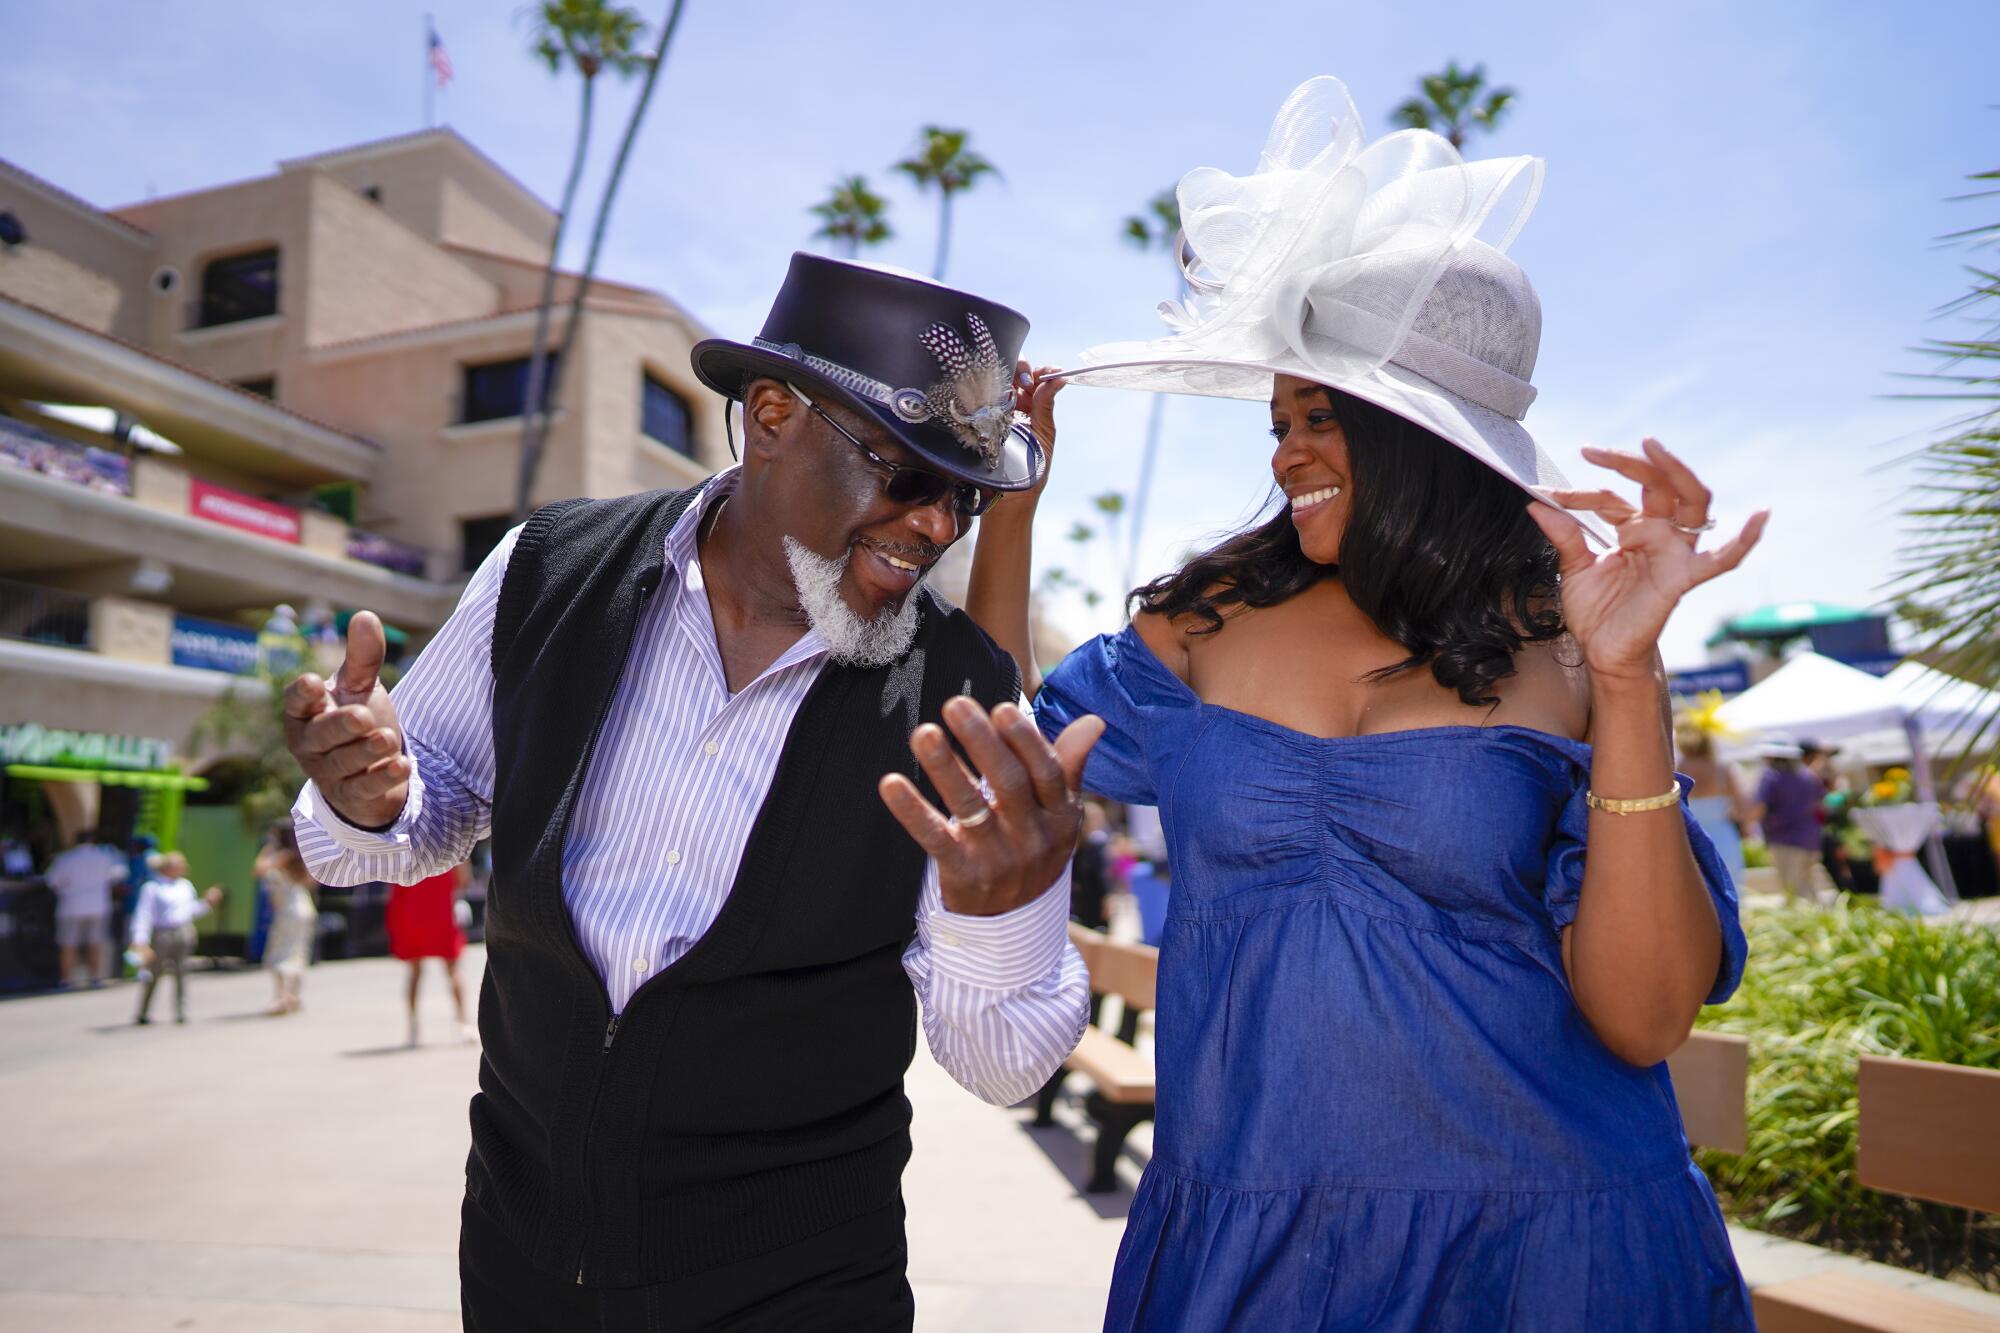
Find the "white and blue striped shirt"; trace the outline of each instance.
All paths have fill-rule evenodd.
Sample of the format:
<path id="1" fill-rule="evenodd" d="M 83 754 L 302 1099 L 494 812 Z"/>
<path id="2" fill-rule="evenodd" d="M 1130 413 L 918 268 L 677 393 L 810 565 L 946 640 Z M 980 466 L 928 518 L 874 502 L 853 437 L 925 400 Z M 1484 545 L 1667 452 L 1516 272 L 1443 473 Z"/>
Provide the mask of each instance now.
<path id="1" fill-rule="evenodd" d="M 620 1012 L 639 985 L 680 958 L 711 925 L 723 906 L 794 717 L 826 660 L 825 645 L 810 630 L 741 692 L 729 695 L 695 538 L 706 510 L 735 484 L 725 472 L 674 526 L 666 541 L 666 577 L 642 611 L 632 652 L 587 772 L 563 856 L 564 894 L 581 947 L 604 981 L 612 1012 Z M 347 825 L 308 783 L 293 809 L 302 853 L 316 878 L 334 886 L 382 880 L 408 884 L 461 862 L 490 828 L 494 767 L 490 649 L 496 604 L 518 528 L 479 566 L 456 610 L 392 692 L 415 770 L 402 816 L 379 835 Z M 927 866 L 905 969 L 922 1003 L 926 1035 L 935 1058 L 964 1086 L 990 1103 L 1010 1104 L 1032 1094 L 1074 1047 L 1087 1020 L 1088 974 L 1067 939 L 1068 873 L 1033 903 L 1000 917 L 969 917 L 944 910 L 934 861 Z"/>

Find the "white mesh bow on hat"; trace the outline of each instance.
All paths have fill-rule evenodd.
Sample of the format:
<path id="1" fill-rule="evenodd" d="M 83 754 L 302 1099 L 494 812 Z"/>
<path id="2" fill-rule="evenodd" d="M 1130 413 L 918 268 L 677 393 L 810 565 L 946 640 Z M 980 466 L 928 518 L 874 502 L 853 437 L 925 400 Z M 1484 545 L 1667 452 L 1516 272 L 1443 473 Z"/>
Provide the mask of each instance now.
<path id="1" fill-rule="evenodd" d="M 1359 113 L 1342 81 L 1324 75 L 1298 86 L 1281 106 L 1254 172 L 1243 177 L 1204 167 L 1183 176 L 1177 190 L 1186 245 L 1187 299 L 1160 307 L 1174 333 L 1155 341 L 1105 344 L 1090 349 L 1063 376 L 1073 383 L 1221 397 L 1268 400 L 1274 372 L 1295 375 L 1355 395 L 1429 429 L 1533 492 L 1567 487 L 1565 479 L 1520 423 L 1536 393 L 1530 381 L 1539 343 L 1541 307 L 1526 274 L 1503 253 L 1532 212 L 1545 172 L 1540 158 L 1520 157 L 1466 162 L 1447 140 L 1429 131 L 1400 131 L 1365 146 Z"/>

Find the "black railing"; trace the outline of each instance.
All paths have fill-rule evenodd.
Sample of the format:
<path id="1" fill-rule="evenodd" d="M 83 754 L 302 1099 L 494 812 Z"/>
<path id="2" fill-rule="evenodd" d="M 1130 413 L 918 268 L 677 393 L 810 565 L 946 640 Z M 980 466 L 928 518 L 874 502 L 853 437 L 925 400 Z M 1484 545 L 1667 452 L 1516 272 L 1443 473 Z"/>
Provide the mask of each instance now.
<path id="1" fill-rule="evenodd" d="M 90 597 L 75 593 L 0 578 L 0 637 L 72 648 L 89 648 Z"/>

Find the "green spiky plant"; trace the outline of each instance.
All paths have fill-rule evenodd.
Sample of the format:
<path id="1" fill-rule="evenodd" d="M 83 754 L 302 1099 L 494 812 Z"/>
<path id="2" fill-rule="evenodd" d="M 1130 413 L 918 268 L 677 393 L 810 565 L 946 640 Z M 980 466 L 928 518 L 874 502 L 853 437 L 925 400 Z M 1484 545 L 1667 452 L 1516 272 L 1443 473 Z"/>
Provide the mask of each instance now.
<path id="1" fill-rule="evenodd" d="M 514 510 L 515 522 L 525 521 L 564 374 L 569 366 L 617 194 L 684 9 L 686 0 L 670 0 L 651 53 L 637 50 L 647 27 L 635 11 L 600 0 L 549 0 L 536 10 L 538 24 L 534 53 L 555 71 L 572 63 L 584 79 L 583 126 L 575 149 L 544 281 L 530 361 Z M 583 264 L 577 275 L 560 346 L 550 359 L 546 345 L 562 225 L 568 215 L 587 146 L 591 88 L 598 72 L 607 67 L 623 75 L 643 72 L 640 91 L 629 113 L 599 201 Z"/>
<path id="2" fill-rule="evenodd" d="M 1392 122 L 1403 127 L 1435 131 L 1462 152 L 1473 130 L 1493 131 L 1517 95 L 1511 88 L 1487 88 L 1485 66 L 1479 63 L 1466 70 L 1448 60 L 1444 71 L 1419 78 L 1420 95 L 1405 101 L 1390 114 Z"/>
<path id="3" fill-rule="evenodd" d="M 1962 412 L 1947 428 L 1949 433 L 1917 454 L 1918 479 L 1905 512 L 1911 528 L 1901 549 L 1894 594 L 1922 640 L 1918 655 L 1942 671 L 1990 688 L 2000 688 L 2000 278 L 1990 257 L 2000 242 L 2000 221 L 1973 227 L 1943 239 L 1966 246 L 1976 257 L 1967 267 L 1971 289 L 1942 308 L 1939 315 L 1964 321 L 1963 337 L 1928 339 L 1920 349 L 1934 359 L 1933 369 L 1920 376 L 1934 386 L 1905 396 L 1952 403 Z M 1958 759 L 2000 742 L 2000 716 L 1984 718 Z M 1988 201 L 2000 198 L 2000 169 L 1971 176 L 1977 188 L 1959 200 Z"/>
<path id="4" fill-rule="evenodd" d="M 907 175 L 920 190 L 937 190 L 939 197 L 939 226 L 932 278 L 942 281 L 948 260 L 954 196 L 967 191 L 986 175 L 1000 176 L 994 164 L 969 147 L 969 131 L 931 125 L 922 128 L 916 153 L 894 165 L 893 169 Z"/>
<path id="5" fill-rule="evenodd" d="M 1815 906 L 1761 909 L 1745 915 L 1751 962 L 1739 992 L 1727 1004 L 1704 1010 L 1699 1026 L 1749 1038 L 1748 1149 L 1741 1157 L 1707 1149 L 1697 1154 L 1727 1213 L 1746 1225 L 1932 1274 L 2000 1290 L 2000 1217 L 1869 1190 L 1855 1179 L 1858 1115 L 1856 1079 L 1860 1055 L 1883 1055 L 2000 1069 L 2000 937 L 1974 924 L 1938 924 L 1889 912 L 1855 899 L 1829 909 Z"/>
<path id="6" fill-rule="evenodd" d="M 865 177 L 857 174 L 837 179 L 830 188 L 827 198 L 811 207 L 809 211 L 822 222 L 814 234 L 815 239 L 829 240 L 841 246 L 849 259 L 856 258 L 863 246 L 877 245 L 890 239 L 893 233 L 887 221 L 888 201 L 871 189 Z"/>
<path id="7" fill-rule="evenodd" d="M 1142 251 L 1166 253 L 1173 264 L 1176 300 L 1185 293 L 1182 261 L 1185 244 L 1177 192 L 1171 188 L 1159 190 L 1140 212 L 1126 217 L 1120 233 L 1127 242 Z M 1138 582 L 1137 563 L 1151 487 L 1161 441 L 1166 395 L 1155 393 L 1150 404 L 1132 510 L 1130 545 L 1124 561 L 1121 598 Z"/>

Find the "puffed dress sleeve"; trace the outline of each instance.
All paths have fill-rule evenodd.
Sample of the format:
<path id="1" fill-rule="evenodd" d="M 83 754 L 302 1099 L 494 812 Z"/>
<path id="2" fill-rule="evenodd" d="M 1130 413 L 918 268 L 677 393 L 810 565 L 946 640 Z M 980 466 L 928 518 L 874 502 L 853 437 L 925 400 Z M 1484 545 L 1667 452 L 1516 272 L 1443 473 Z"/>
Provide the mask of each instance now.
<path id="1" fill-rule="evenodd" d="M 1717 915 L 1721 936 L 1721 956 L 1715 982 L 1705 1002 L 1713 1005 L 1728 1000 L 1740 983 L 1747 956 L 1747 945 L 1741 923 L 1737 889 L 1734 880 L 1706 832 L 1701 829 L 1688 808 L 1687 799 L 1693 781 L 1682 774 L 1677 779 L 1682 791 L 1681 811 L 1689 842 Z M 1561 813 L 1549 860 L 1544 903 L 1559 933 L 1575 920 L 1584 875 L 1589 814 L 1584 783 L 1579 783 Z"/>

